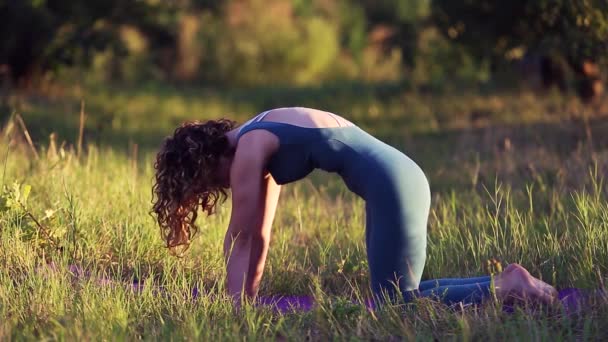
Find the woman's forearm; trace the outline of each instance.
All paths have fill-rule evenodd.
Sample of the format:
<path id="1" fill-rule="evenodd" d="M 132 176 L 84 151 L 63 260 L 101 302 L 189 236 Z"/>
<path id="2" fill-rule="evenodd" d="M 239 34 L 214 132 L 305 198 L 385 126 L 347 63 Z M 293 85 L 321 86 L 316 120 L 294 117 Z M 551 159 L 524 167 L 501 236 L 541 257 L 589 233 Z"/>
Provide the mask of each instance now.
<path id="1" fill-rule="evenodd" d="M 237 237 L 232 244 L 232 239 L 227 239 L 224 246 L 227 263 L 227 289 L 229 294 L 236 299 L 240 299 L 243 291 L 247 297 L 254 297 L 257 293 L 262 276 L 266 256 L 268 248 L 268 244 L 259 239 L 248 237 Z"/>
<path id="2" fill-rule="evenodd" d="M 236 299 L 239 299 L 243 290 L 246 290 L 247 276 L 250 261 L 251 247 L 251 239 L 243 237 L 232 238 L 227 236 L 224 243 L 224 252 L 226 260 L 227 270 L 227 287 L 228 293 Z"/>
<path id="3" fill-rule="evenodd" d="M 227 288 L 230 295 L 239 299 L 244 290 L 247 297 L 254 297 L 257 293 L 263 273 L 270 240 L 272 223 L 276 209 L 280 188 L 271 177 L 265 177 L 262 184 L 251 186 L 254 191 L 242 191 L 245 187 L 238 187 L 233 190 L 233 210 L 230 222 L 224 242 L 224 249 L 227 265 Z M 251 176 L 247 176 L 245 180 L 251 180 Z"/>
<path id="4" fill-rule="evenodd" d="M 251 239 L 250 258 L 248 273 L 248 277 L 246 285 L 246 291 L 247 295 L 253 297 L 257 295 L 257 294 L 264 270 L 266 258 L 269 246 L 269 240 L 261 237 L 255 237 Z"/>
<path id="5" fill-rule="evenodd" d="M 236 299 L 239 299 L 244 290 L 247 297 L 254 297 L 257 293 L 262 276 L 266 257 L 268 250 L 268 240 L 260 238 L 253 238 L 237 237 L 232 243 L 232 238 L 227 237 L 224 243 L 224 250 L 227 261 L 227 283 L 228 293 Z"/>

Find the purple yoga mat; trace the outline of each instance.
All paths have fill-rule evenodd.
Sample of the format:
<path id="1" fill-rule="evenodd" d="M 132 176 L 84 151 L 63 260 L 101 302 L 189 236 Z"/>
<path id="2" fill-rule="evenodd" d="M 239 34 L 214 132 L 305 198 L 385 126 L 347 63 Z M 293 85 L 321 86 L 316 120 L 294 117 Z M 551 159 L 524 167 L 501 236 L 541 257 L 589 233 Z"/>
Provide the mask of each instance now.
<path id="1" fill-rule="evenodd" d="M 304 312 L 312 310 L 316 304 L 315 299 L 311 296 L 278 296 L 263 296 L 258 298 L 258 305 L 263 306 L 270 307 L 276 311 L 282 313 L 294 312 L 295 311 Z M 368 299 L 365 302 L 365 307 L 371 311 L 376 307 L 372 300 Z M 350 301 L 354 305 L 360 305 L 361 303 L 354 301 Z"/>
<path id="2" fill-rule="evenodd" d="M 298 311 L 302 312 L 309 311 L 314 308 L 315 304 L 314 298 L 310 296 L 266 296 L 258 299 L 259 305 L 273 307 L 277 312 L 284 313 Z M 568 313 L 574 313 L 583 309 L 588 306 L 593 298 L 601 298 L 606 296 L 602 290 L 588 290 L 576 288 L 567 288 L 559 291 L 558 298 L 562 304 L 564 309 Z M 365 304 L 366 308 L 371 309 L 375 308 L 374 302 L 368 299 Z M 504 309 L 505 312 L 513 312 L 513 307 L 505 306 Z M 356 301 L 352 304 L 358 304 Z"/>
<path id="3" fill-rule="evenodd" d="M 270 296 L 262 296 L 257 298 L 257 305 L 262 306 L 269 307 L 276 311 L 281 313 L 298 312 L 304 312 L 312 310 L 316 304 L 313 296 L 275 295 Z M 565 288 L 559 291 L 558 297 L 564 308 L 567 313 L 573 313 L 588 307 L 594 298 L 602 298 L 608 301 L 608 294 L 604 291 L 600 289 Z M 70 265 L 68 271 L 76 278 L 90 278 L 90 273 L 75 265 Z M 129 286 L 129 284 L 120 283 L 107 278 L 101 278 L 96 280 L 99 285 L 117 286 L 124 285 Z M 134 281 L 130 285 L 134 292 L 141 292 L 144 288 L 143 282 Z M 54 272 L 59 271 L 55 264 L 50 264 L 45 268 L 41 268 L 36 271 L 48 271 Z M 202 293 L 197 287 L 193 287 L 190 293 L 192 299 L 198 298 Z M 165 289 L 161 286 L 153 286 L 153 292 L 160 294 L 166 294 Z M 370 299 L 365 299 L 365 305 L 367 309 L 375 309 L 374 302 Z M 513 312 L 513 307 L 504 306 L 504 312 Z M 354 306 L 361 303 L 353 301 Z"/>
<path id="4" fill-rule="evenodd" d="M 270 307 L 275 310 L 279 312 L 284 313 L 296 311 L 309 311 L 315 306 L 315 301 L 313 297 L 309 296 L 264 296 L 259 298 L 258 299 L 258 305 Z"/>
<path id="5" fill-rule="evenodd" d="M 592 305 L 599 299 L 608 302 L 608 294 L 602 289 L 589 289 L 571 288 L 567 288 L 559 291 L 559 299 L 567 313 L 573 313 L 584 309 Z"/>

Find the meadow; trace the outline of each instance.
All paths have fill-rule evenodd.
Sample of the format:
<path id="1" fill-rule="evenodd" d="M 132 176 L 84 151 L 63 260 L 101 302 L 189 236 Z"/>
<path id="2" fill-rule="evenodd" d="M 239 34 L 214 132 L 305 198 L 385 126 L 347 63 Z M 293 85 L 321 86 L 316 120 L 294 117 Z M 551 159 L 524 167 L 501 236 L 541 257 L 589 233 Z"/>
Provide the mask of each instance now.
<path id="1" fill-rule="evenodd" d="M 163 245 L 155 220 L 150 216 L 154 153 L 161 141 L 180 121 L 228 116 L 240 122 L 267 108 L 295 105 L 318 107 L 339 113 L 412 157 L 427 173 L 434 194 L 429 222 L 427 265 L 422 279 L 483 275 L 491 271 L 487 260 L 496 259 L 504 264 L 516 262 L 558 288 L 602 288 L 608 279 L 608 189 L 604 177 L 608 168 L 608 101 L 587 107 L 571 95 L 491 88 L 414 89 L 404 84 L 365 86 L 355 84 L 338 87 L 218 91 L 212 89 L 171 87 L 166 85 L 69 87 L 48 90 L 44 95 L 11 96 L 2 109 L 4 128 L 0 148 L 3 188 L 0 213 L 0 337 L 4 340 L 267 340 L 403 340 L 602 340 L 607 339 L 608 301 L 598 299 L 576 312 L 523 305 L 508 313 L 492 300 L 481 306 L 453 309 L 423 299 L 412 312 L 394 304 L 373 312 L 351 302 L 369 297 L 362 200 L 348 192 L 337 176 L 316 172 L 304 181 L 284 187 L 274 225 L 270 253 L 260 293 L 264 295 L 313 295 L 319 304 L 311 311 L 282 314 L 248 304 L 238 313 L 224 294 L 224 264 L 221 247 L 230 212 L 230 200 L 214 216 L 199 215 L 200 232 L 182 257 L 173 257 Z M 78 141 L 81 109 L 85 117 L 81 145 Z M 33 146 L 23 134 L 26 128 Z"/>

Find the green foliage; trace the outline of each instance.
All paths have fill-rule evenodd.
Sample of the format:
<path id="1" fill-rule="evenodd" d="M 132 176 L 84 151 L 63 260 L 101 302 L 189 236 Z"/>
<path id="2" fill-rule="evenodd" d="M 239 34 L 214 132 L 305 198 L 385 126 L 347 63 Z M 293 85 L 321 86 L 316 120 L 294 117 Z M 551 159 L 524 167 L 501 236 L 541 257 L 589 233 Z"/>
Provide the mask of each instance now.
<path id="1" fill-rule="evenodd" d="M 30 185 L 22 185 L 16 182 L 10 187 L 4 186 L 0 199 L 0 215 L 4 217 L 7 221 L 3 223 L 6 226 L 10 226 L 15 223 L 19 229 L 18 234 L 23 240 L 31 243 L 35 246 L 51 251 L 59 247 L 59 241 L 64 235 L 66 231 L 60 227 L 54 227 L 54 229 L 47 228 L 46 223 L 52 221 L 57 211 L 56 209 L 46 209 L 43 217 L 39 220 L 32 214 L 28 208 L 28 200 L 31 189 Z"/>
<path id="2" fill-rule="evenodd" d="M 487 64 L 475 59 L 463 46 L 453 44 L 435 28 L 430 28 L 419 34 L 419 39 L 416 51 L 415 63 L 416 67 L 412 70 L 411 75 L 414 84 L 429 86 L 436 90 L 450 88 L 454 83 L 471 84 L 481 83 L 489 80 L 489 72 Z"/>
<path id="3" fill-rule="evenodd" d="M 544 0 L 529 4 L 528 12 L 535 14 L 538 21 L 530 24 L 533 34 L 528 37 L 530 41 L 529 45 L 535 44 L 542 49 L 549 49 L 553 51 L 560 51 L 568 57 L 576 61 L 587 59 L 606 62 L 608 55 L 608 3 L 602 0 L 588 1 L 553 1 Z"/>
<path id="4" fill-rule="evenodd" d="M 228 3 L 226 17 L 221 20 L 212 22 L 213 28 L 202 32 L 204 42 L 213 47 L 205 57 L 208 66 L 205 70 L 205 76 L 216 82 L 227 81 L 236 85 L 273 84 L 308 84 L 325 80 L 339 53 L 338 33 L 335 26 L 320 15 L 294 16 L 294 8 L 282 1 L 262 1 L 256 0 L 247 2 L 233 1 Z M 233 8 L 238 6 L 238 10 Z"/>
<path id="5" fill-rule="evenodd" d="M 18 183 L 14 183 L 12 187 L 8 187 L 4 186 L 3 193 L 0 197 L 0 211 L 15 210 L 26 209 L 27 202 L 31 189 L 31 185 L 24 185 L 23 187 Z"/>
<path id="6" fill-rule="evenodd" d="M 197 0 L 175 1 L 103 1 L 29 0 L 3 2 L 0 6 L 0 72 L 9 74 L 15 81 L 25 83 L 58 75 L 66 79 L 86 79 L 97 82 L 126 81 L 132 84 L 151 80 L 189 82 L 235 86 L 272 85 L 310 85 L 344 80 L 395 81 L 413 78 L 434 87 L 453 79 L 475 81 L 488 78 L 488 73 L 527 55 L 551 58 L 551 64 L 568 62 L 578 74 L 585 68 L 584 62 L 598 63 L 603 67 L 607 64 L 608 6 L 604 0 L 577 1 L 555 0 L 527 1 L 495 1 L 399 0 L 365 1 L 343 0 L 332 2 L 317 0 L 231 0 L 219 1 Z M 595 70 L 584 85 L 587 92 L 594 92 L 601 77 Z M 433 37 L 429 45 L 429 32 L 440 32 L 444 38 Z M 83 77 L 73 69 L 87 71 Z"/>
<path id="7" fill-rule="evenodd" d="M 97 2 L 83 1 L 48 0 L 49 1 L 30 0 L 26 1 L 11 1 L 0 3 L 0 63 L 8 66 L 10 76 L 17 81 L 30 81 L 33 76 L 67 65 L 88 66 L 94 53 L 108 48 L 119 57 L 125 55 L 124 46 L 120 40 L 118 32 L 122 25 L 132 25 L 140 28 L 149 35 L 152 41 L 166 41 L 167 33 L 159 29 L 161 25 L 158 16 L 161 7 L 142 1 L 131 0 L 125 1 L 114 0 Z M 170 12 L 170 8 L 164 7 L 165 12 Z"/>
<path id="8" fill-rule="evenodd" d="M 498 60 L 512 58 L 509 53 L 514 49 L 521 48 L 544 55 L 560 54 L 569 59 L 576 61 L 587 59 L 604 62 L 608 55 L 608 3 L 602 0 L 584 1 L 551 0 L 531 1 L 488 1 L 482 0 L 464 1 L 434 0 L 432 4 L 433 17 L 441 31 L 447 37 L 466 46 L 478 57 L 490 57 Z"/>
<path id="9" fill-rule="evenodd" d="M 342 44 L 350 54 L 352 54 L 357 62 L 360 63 L 363 55 L 363 51 L 367 45 L 367 22 L 364 9 L 357 3 L 353 3 L 352 1 L 342 1 L 340 4 L 340 17 L 341 23 L 340 27 L 342 40 Z"/>
<path id="10" fill-rule="evenodd" d="M 371 28 L 376 25 L 387 25 L 393 32 L 388 41 L 389 46 L 398 47 L 402 55 L 402 62 L 413 68 L 417 51 L 416 48 L 420 32 L 426 28 L 426 21 L 430 13 L 430 2 L 427 0 L 409 0 L 405 1 L 399 0 L 385 0 L 379 1 L 367 0 L 362 2 L 367 17 Z"/>
<path id="11" fill-rule="evenodd" d="M 92 82 L 123 81 L 134 83 L 152 79 L 161 80 L 198 81 L 236 86 L 280 84 L 305 85 L 348 79 L 379 81 L 399 80 L 402 76 L 401 64 L 414 67 L 418 35 L 428 15 L 428 1 L 384 1 L 379 3 L 344 0 L 336 2 L 275 0 L 268 2 L 254 0 L 156 2 L 152 1 L 108 1 L 97 3 L 79 1 L 73 4 L 62 0 L 7 3 L 0 15 L 4 36 L 0 48 L 0 64 L 4 64 L 15 81 L 30 82 L 44 76 L 60 76 L 66 79 L 86 79 Z M 387 27 L 389 34 L 378 43 L 368 39 L 378 27 Z M 70 73 L 74 70 L 88 70 L 84 77 L 79 73 Z M 35 19 L 34 25 L 27 24 L 31 17 Z"/>

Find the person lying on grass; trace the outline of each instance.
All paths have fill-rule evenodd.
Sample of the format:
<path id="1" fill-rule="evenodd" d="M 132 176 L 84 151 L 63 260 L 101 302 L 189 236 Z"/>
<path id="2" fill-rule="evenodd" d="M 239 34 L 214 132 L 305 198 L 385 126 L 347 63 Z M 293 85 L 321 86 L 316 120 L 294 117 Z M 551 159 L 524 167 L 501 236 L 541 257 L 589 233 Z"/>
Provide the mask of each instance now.
<path id="1" fill-rule="evenodd" d="M 520 265 L 512 264 L 491 282 L 490 277 L 428 280 L 420 283 L 425 263 L 427 226 L 431 197 L 427 178 L 418 165 L 403 153 L 375 138 L 341 116 L 316 109 L 296 107 L 269 110 L 259 114 L 240 126 L 227 119 L 183 123 L 170 137 L 165 139 L 155 161 L 154 210 L 168 248 L 187 246 L 197 229 L 195 222 L 199 208 L 211 215 L 219 203 L 227 198 L 227 191 L 231 192 L 232 212 L 224 243 L 227 271 L 227 289 L 236 301 L 242 296 L 255 297 L 262 278 L 271 235 L 271 228 L 278 202 L 281 185 L 299 180 L 317 168 L 340 175 L 348 189 L 365 200 L 366 222 L 366 248 L 372 289 L 376 299 L 402 299 L 407 302 L 417 297 L 433 296 L 448 304 L 461 303 L 479 303 L 490 296 L 492 289 L 499 298 L 505 299 L 512 296 L 523 297 L 549 303 L 556 298 L 557 292 L 552 286 L 534 277 Z"/>

